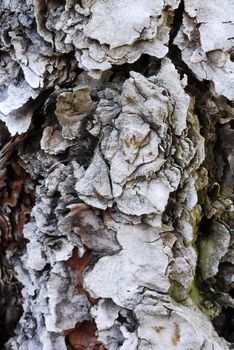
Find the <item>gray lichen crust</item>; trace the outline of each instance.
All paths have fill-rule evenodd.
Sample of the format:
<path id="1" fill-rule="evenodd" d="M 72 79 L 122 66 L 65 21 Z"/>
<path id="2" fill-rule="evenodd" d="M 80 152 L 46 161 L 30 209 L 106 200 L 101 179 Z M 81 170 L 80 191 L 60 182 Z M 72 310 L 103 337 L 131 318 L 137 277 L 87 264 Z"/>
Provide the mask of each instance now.
<path id="1" fill-rule="evenodd" d="M 63 350 L 67 349 L 150 350 L 228 350 L 232 346 L 213 328 L 212 319 L 221 313 L 222 308 L 234 308 L 230 292 L 233 287 L 233 239 L 230 232 L 231 188 L 233 169 L 233 148 L 230 122 L 234 115 L 230 101 L 233 97 L 233 39 L 231 33 L 234 10 L 232 2 L 226 1 L 227 14 L 218 2 L 184 1 L 183 20 L 172 44 L 170 39 L 173 17 L 182 8 L 178 0 L 115 0 L 19 1 L 3 0 L 0 7 L 2 21 L 0 31 L 2 54 L 0 68 L 0 118 L 6 125 L 12 137 L 1 153 L 1 170 L 9 164 L 15 172 L 14 159 L 35 183 L 35 203 L 23 230 L 25 245 L 21 247 L 9 246 L 6 255 L 22 288 L 22 315 L 15 330 L 15 335 L 4 345 L 7 350 Z M 222 152 L 206 157 L 215 150 L 215 140 L 211 146 L 208 139 L 218 123 L 223 124 L 219 135 L 220 141 L 225 134 L 229 145 L 221 141 Z M 200 80 L 214 81 L 202 98 L 191 83 L 195 76 Z M 187 70 L 185 75 L 169 53 L 170 45 L 178 46 Z M 215 298 L 209 313 L 208 300 L 199 291 L 198 282 Z M 204 236 L 204 227 L 197 226 L 206 218 L 209 228 Z M 7 151 L 12 155 L 11 142 L 18 147 L 10 162 Z M 147 67 L 137 67 L 137 59 L 143 62 L 147 54 Z M 214 292 L 224 278 L 225 284 L 222 291 Z M 200 121 L 209 126 L 201 132 Z M 11 209 L 2 205 L 7 216 Z M 25 185 L 24 192 L 32 188 Z"/>
<path id="2" fill-rule="evenodd" d="M 232 101 L 234 98 L 234 90 L 233 92 L 234 76 L 233 47 L 234 47 L 233 24 L 234 5 L 233 1 L 226 0 L 222 2 L 222 7 L 218 0 L 211 1 L 213 2 L 198 0 L 196 1 L 184 0 L 185 10 L 183 16 L 183 23 L 175 40 L 175 44 L 180 48 L 183 60 L 200 80 L 204 79 L 213 81 L 215 89 L 218 95 L 223 95 Z"/>

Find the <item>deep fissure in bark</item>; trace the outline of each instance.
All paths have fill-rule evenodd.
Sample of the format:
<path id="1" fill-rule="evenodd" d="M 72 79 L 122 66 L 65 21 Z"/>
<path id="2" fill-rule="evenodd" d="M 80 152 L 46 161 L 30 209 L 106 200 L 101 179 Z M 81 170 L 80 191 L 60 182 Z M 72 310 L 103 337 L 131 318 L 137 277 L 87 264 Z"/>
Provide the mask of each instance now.
<path id="1" fill-rule="evenodd" d="M 204 300 L 198 306 L 204 311 L 211 303 L 215 309 L 218 305 L 216 302 L 216 296 L 221 292 L 220 288 L 222 284 L 222 272 L 220 275 L 220 284 L 215 282 L 204 281 L 201 275 L 201 269 L 199 261 L 200 257 L 200 243 L 203 238 L 209 235 L 208 230 L 212 223 L 216 218 L 215 216 L 210 218 L 206 217 L 206 203 L 203 201 L 205 196 L 217 198 L 217 194 L 212 193 L 214 184 L 220 184 L 224 182 L 223 176 L 218 178 L 213 171 L 214 163 L 218 165 L 220 157 L 224 157 L 226 162 L 234 141 L 233 134 L 230 134 L 229 139 L 223 141 L 220 132 L 220 125 L 216 116 L 217 121 L 209 121 L 209 117 L 207 117 L 205 106 L 207 101 L 212 98 L 211 94 L 209 90 L 210 82 L 205 80 L 201 81 L 199 80 L 181 58 L 181 50 L 173 42 L 182 24 L 184 9 L 184 1 L 182 0 L 179 6 L 175 11 L 170 37 L 169 46 L 169 51 L 168 55 L 181 75 L 186 74 L 188 78 L 188 84 L 186 89 L 191 95 L 195 97 L 195 113 L 197 114 L 201 127 L 201 133 L 205 139 L 205 152 L 206 156 L 203 164 L 208 170 L 209 185 L 199 193 L 198 202 L 202 208 L 203 215 L 201 220 L 198 224 L 198 236 L 195 242 L 196 248 L 198 252 L 198 263 L 196 269 L 196 274 L 195 278 L 197 287 Z M 234 341 L 233 327 L 234 323 L 233 309 L 227 305 L 220 308 L 212 319 L 213 324 L 219 335 L 230 342 Z M 212 146 L 210 146 L 210 138 L 207 129 L 211 125 L 214 127 L 213 134 L 214 141 Z M 210 149 L 214 150 L 213 158 L 210 158 Z M 233 184 L 233 181 L 229 175 L 229 186 Z M 230 295 L 232 298 L 233 289 L 230 289 Z M 227 143 L 222 149 L 222 142 Z M 232 119 L 229 126 L 232 128 Z M 229 199 L 234 199 L 231 195 Z M 228 104 L 232 102 L 227 100 Z"/>
<path id="2" fill-rule="evenodd" d="M 21 290 L 23 286 L 16 278 L 14 268 L 6 255 L 6 251 L 11 252 L 15 255 L 22 256 L 25 249 L 26 241 L 23 236 L 23 225 L 29 221 L 31 208 L 34 204 L 34 192 L 33 187 L 30 192 L 25 192 L 24 185 L 28 181 L 30 181 L 32 185 L 33 183 L 25 172 L 17 163 L 16 151 L 14 152 L 7 167 L 7 171 L 1 184 L 1 191 L 2 195 L 0 207 L 1 207 L 1 247 L 0 251 L 1 261 L 1 279 L 2 281 L 0 289 L 1 299 L 0 332 L 0 348 L 4 349 L 4 344 L 8 339 L 14 335 L 14 330 L 23 312 L 22 305 L 22 299 Z"/>

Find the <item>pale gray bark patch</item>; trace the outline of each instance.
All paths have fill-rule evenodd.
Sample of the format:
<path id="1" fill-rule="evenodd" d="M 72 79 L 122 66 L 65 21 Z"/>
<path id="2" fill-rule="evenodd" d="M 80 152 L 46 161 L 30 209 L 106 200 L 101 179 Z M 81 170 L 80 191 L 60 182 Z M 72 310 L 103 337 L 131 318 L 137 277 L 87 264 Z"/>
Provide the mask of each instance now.
<path id="1" fill-rule="evenodd" d="M 174 42 L 181 50 L 183 60 L 200 80 L 204 79 L 212 81 L 214 84 L 215 91 L 218 95 L 222 95 L 231 100 L 234 98 L 233 88 L 234 76 L 233 47 L 234 43 L 233 28 L 233 21 L 234 5 L 232 1 L 224 1 L 221 6 L 218 0 L 210 2 L 198 1 L 192 2 L 189 0 L 184 0 L 185 10 L 183 18 L 183 23 Z"/>
<path id="2" fill-rule="evenodd" d="M 0 154 L 1 178 L 0 212 L 2 281 L 1 287 L 2 321 L 15 321 L 14 311 L 22 302 L 22 317 L 4 348 L 11 350 L 60 350 L 81 348 L 118 350 L 165 350 L 223 350 L 230 349 L 234 337 L 227 324 L 234 321 L 228 313 L 233 307 L 233 239 L 231 235 L 233 156 L 233 54 L 232 20 L 234 13 L 232 1 L 217 2 L 165 0 L 129 1 L 125 0 L 39 1 L 3 0 L 0 6 L 1 15 L 0 32 L 2 55 L 0 59 L 0 118 L 9 130 L 2 129 L 3 147 Z M 20 218 L 27 209 L 27 196 L 35 187 L 35 201 L 30 216 Z M 17 301 L 14 292 L 15 277 L 22 284 L 21 297 L 17 286 Z M 5 299 L 5 285 L 10 286 L 11 294 Z M 19 191 L 17 178 L 24 179 Z M 21 227 L 24 239 L 18 235 Z M 6 267 L 6 259 L 12 268 Z"/>

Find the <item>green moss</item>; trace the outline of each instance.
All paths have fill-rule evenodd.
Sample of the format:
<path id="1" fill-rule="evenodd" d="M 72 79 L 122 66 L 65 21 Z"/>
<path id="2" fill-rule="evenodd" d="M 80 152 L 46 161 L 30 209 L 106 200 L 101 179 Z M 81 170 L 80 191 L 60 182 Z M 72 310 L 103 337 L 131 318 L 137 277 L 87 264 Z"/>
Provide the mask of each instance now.
<path id="1" fill-rule="evenodd" d="M 214 311 L 213 304 L 208 301 L 204 299 L 200 292 L 199 288 L 199 284 L 202 283 L 201 269 L 200 266 L 201 263 L 200 258 L 198 262 L 198 267 L 193 282 L 192 282 L 188 291 L 188 296 L 189 301 L 195 306 L 193 307 L 198 307 L 207 317 L 212 318 Z M 197 239 L 198 241 L 199 225 L 203 216 L 202 210 L 200 205 L 196 205 L 193 209 L 192 211 L 193 227 L 193 240 L 191 243 L 192 247 L 196 250 L 198 257 L 199 257 L 199 249 Z"/>
<path id="2" fill-rule="evenodd" d="M 197 284 L 195 277 L 192 283 L 190 288 L 189 295 L 191 298 L 193 302 L 196 306 L 200 306 L 199 305 L 203 300 L 203 299 L 199 291 L 199 289 L 197 285 Z"/>
<path id="3" fill-rule="evenodd" d="M 214 314 L 214 308 L 212 303 L 207 300 L 204 299 L 200 292 L 198 287 L 198 283 L 196 278 L 195 277 L 190 287 L 189 296 L 191 301 L 194 306 L 199 308 L 207 317 L 212 318 Z"/>
<path id="4" fill-rule="evenodd" d="M 168 8 L 169 9 L 164 10 L 163 12 L 167 13 L 166 14 L 166 25 L 169 27 L 171 27 L 173 23 L 174 17 L 174 15 L 172 11 Z"/>
<path id="5" fill-rule="evenodd" d="M 196 276 L 187 291 L 187 295 L 186 299 L 182 300 L 178 300 L 176 292 L 176 286 L 177 285 L 172 282 L 170 287 L 168 291 L 169 296 L 175 301 L 186 306 L 192 307 L 195 309 L 200 309 L 208 318 L 212 319 L 214 315 L 215 311 L 214 306 L 210 301 L 204 299 L 201 293 L 200 292 L 198 285 L 198 280 Z"/>
<path id="6" fill-rule="evenodd" d="M 172 281 L 170 281 L 170 288 L 169 286 L 168 292 L 169 296 L 173 299 L 175 299 L 174 296 L 174 290 Z"/>
<path id="7" fill-rule="evenodd" d="M 197 206 L 196 204 L 192 210 L 191 215 L 191 216 L 193 223 L 193 239 L 191 243 L 190 243 L 193 248 L 196 252 L 198 255 L 197 240 L 198 236 L 199 226 L 198 226 L 203 216 L 201 208 L 201 206 L 197 204 Z M 192 283 L 184 293 L 185 297 L 184 303 L 187 304 L 187 303 L 186 299 L 190 296 L 191 297 L 192 294 L 192 300 L 193 298 L 195 304 L 197 304 L 202 300 L 199 293 L 199 290 L 196 285 L 194 281 Z M 178 295 L 181 296 L 181 295 L 178 291 L 179 286 L 177 286 L 176 281 L 172 280 L 170 282 L 170 287 L 168 291 L 169 294 L 171 298 L 178 302 L 182 302 L 182 301 L 178 299 Z"/>
<path id="8" fill-rule="evenodd" d="M 195 222 L 196 226 L 197 225 L 199 224 L 201 220 L 203 215 L 202 213 L 201 206 L 198 204 L 194 206 L 194 209 L 193 207 L 191 214 L 192 212 L 192 217 Z"/>

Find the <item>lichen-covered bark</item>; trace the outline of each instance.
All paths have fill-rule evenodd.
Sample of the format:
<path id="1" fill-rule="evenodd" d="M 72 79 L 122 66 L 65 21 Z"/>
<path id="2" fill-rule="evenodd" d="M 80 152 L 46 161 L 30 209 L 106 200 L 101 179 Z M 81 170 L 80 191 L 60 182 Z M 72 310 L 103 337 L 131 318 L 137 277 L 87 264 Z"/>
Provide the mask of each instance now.
<path id="1" fill-rule="evenodd" d="M 0 180 L 1 278 L 0 293 L 2 330 L 0 334 L 1 348 L 11 350 L 118 350 L 177 350 L 229 350 L 234 342 L 233 289 L 234 263 L 233 240 L 233 156 L 234 152 L 233 113 L 233 25 L 234 7 L 232 1 L 219 2 L 164 0 L 95 0 L 67 1 L 26 0 L 2 0 L 0 7 L 0 117 L 1 123 Z"/>

